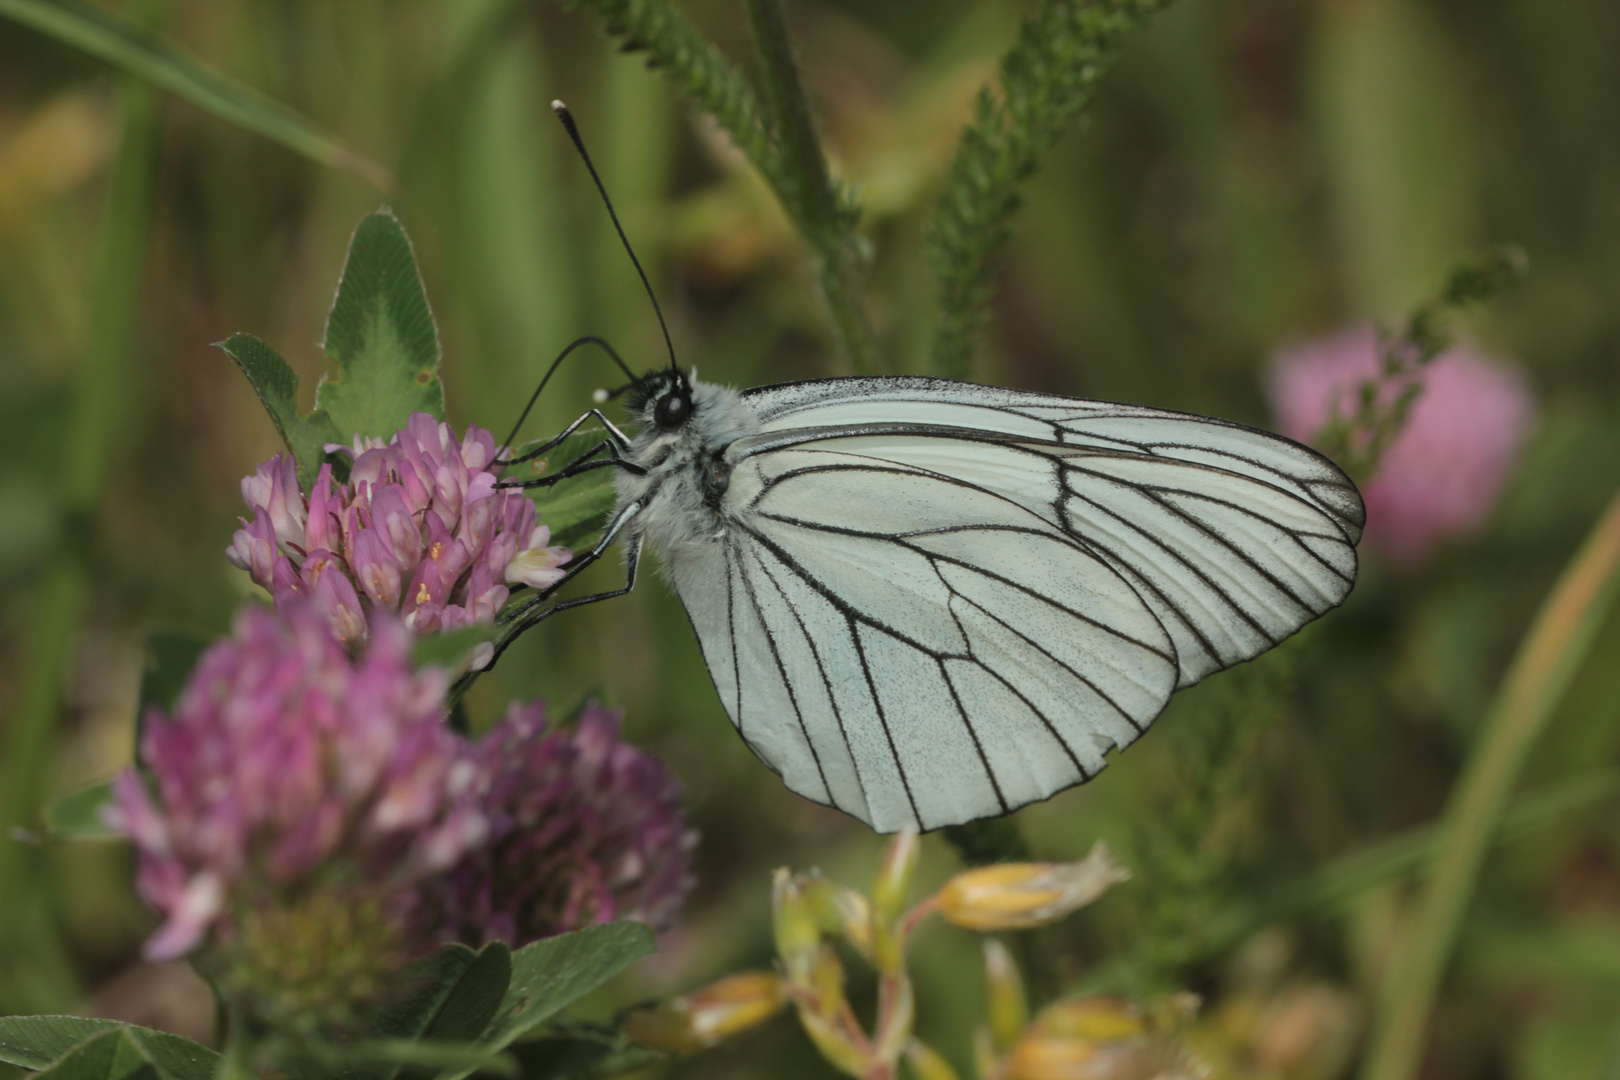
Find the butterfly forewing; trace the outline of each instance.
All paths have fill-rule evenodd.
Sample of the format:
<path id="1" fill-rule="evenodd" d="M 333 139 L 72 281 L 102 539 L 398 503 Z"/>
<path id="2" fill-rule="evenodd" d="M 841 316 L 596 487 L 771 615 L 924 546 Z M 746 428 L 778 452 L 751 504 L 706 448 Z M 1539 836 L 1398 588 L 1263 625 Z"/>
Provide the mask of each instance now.
<path id="1" fill-rule="evenodd" d="M 1277 436 L 1224 422 L 1130 406 L 1080 401 L 931 379 L 826 379 L 748 392 L 761 427 L 725 451 L 731 474 L 719 507 L 724 539 L 670 563 L 726 709 L 748 743 L 796 791 L 889 831 L 912 823 L 928 829 L 1007 811 L 1089 778 L 1154 720 L 1173 690 L 1269 648 L 1344 598 L 1354 581 L 1363 510 L 1353 485 L 1325 458 Z"/>

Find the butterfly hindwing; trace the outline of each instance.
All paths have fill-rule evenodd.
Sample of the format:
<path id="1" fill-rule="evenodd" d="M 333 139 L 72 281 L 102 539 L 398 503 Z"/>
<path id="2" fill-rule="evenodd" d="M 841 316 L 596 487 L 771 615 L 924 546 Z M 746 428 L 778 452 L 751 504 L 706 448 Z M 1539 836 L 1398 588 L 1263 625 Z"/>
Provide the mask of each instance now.
<path id="1" fill-rule="evenodd" d="M 1161 709 L 1176 680 L 1173 645 L 1135 590 L 1097 558 L 1027 509 L 989 492 L 911 467 L 849 469 L 841 453 L 810 449 L 768 455 L 733 476 L 734 497 L 750 492 L 745 525 L 728 536 L 733 616 L 720 634 L 703 632 L 721 621 L 696 614 L 714 607 L 718 594 L 680 588 L 699 632 L 728 710 L 747 742 L 801 794 L 839 807 L 886 831 L 914 822 L 930 828 L 1014 809 L 1085 779 L 1103 767 L 1105 750 L 1132 741 Z"/>
<path id="2" fill-rule="evenodd" d="M 1110 749 L 1127 745 L 1150 725 L 1175 689 L 1264 651 L 1343 599 L 1354 582 L 1363 508 L 1352 484 L 1315 452 L 1265 432 L 1184 414 L 925 379 L 827 379 L 747 392 L 760 427 L 726 447 L 729 475 L 714 541 L 670 559 L 671 575 L 696 629 L 720 697 L 745 740 L 796 791 L 889 831 L 910 824 L 932 828 L 1014 810 L 1095 775 Z"/>

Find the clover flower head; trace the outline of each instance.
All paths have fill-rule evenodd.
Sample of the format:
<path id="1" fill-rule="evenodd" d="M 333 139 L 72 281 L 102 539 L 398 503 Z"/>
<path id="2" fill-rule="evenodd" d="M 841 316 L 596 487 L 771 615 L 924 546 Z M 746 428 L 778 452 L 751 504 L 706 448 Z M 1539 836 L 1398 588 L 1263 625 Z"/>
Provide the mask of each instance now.
<path id="1" fill-rule="evenodd" d="M 499 938 L 513 946 L 596 923 L 632 918 L 662 928 L 672 923 L 690 886 L 689 853 L 695 839 L 680 810 L 678 782 L 657 759 L 619 740 L 619 715 L 594 704 L 586 708 L 572 730 L 548 730 L 544 705 L 513 703 L 506 716 L 476 747 L 478 799 L 489 821 L 489 842 L 469 854 L 447 879 L 444 895 L 446 935 L 474 943 Z"/>
<path id="2" fill-rule="evenodd" d="M 245 988 L 282 1002 L 352 1001 L 384 983 L 390 970 L 432 943 L 419 929 L 422 885 L 460 860 L 486 834 L 485 816 L 473 800 L 473 771 L 444 720 L 445 673 L 437 669 L 414 671 L 409 662 L 410 635 L 394 617 L 374 619 L 365 651 L 354 657 L 314 606 L 294 603 L 279 613 L 249 607 L 237 619 L 234 634 L 203 653 L 172 713 L 149 710 L 139 750 L 151 781 L 130 769 L 116 779 L 112 822 L 135 841 L 138 891 L 165 919 L 144 950 L 152 960 L 178 957 L 206 946 L 238 974 L 269 971 L 266 985 Z"/>
<path id="3" fill-rule="evenodd" d="M 1403 428 L 1386 450 L 1377 472 L 1362 488 L 1368 517 L 1366 540 L 1399 568 L 1411 569 L 1444 542 L 1477 531 L 1492 511 L 1534 421 L 1535 405 L 1522 373 L 1465 347 L 1454 347 L 1440 354 L 1416 375 L 1422 387 Z M 1267 388 L 1280 431 L 1304 443 L 1316 438 L 1331 418 L 1354 416 L 1360 385 L 1381 373 L 1380 342 L 1375 328 L 1362 325 L 1280 351 L 1270 369 Z M 1398 388 L 1386 385 L 1380 390 L 1392 399 Z"/>
<path id="4" fill-rule="evenodd" d="M 492 623 L 515 585 L 544 588 L 561 580 L 572 552 L 550 544 L 550 530 L 537 523 L 534 505 L 519 490 L 498 488 L 494 464 L 503 452 L 489 432 L 472 425 L 459 441 L 450 427 L 425 413 L 413 413 L 404 428 L 387 441 L 356 436 L 351 446 L 329 445 L 326 449 L 351 459 L 348 481 L 337 483 L 330 464 L 323 465 L 308 495 L 300 494 L 293 458 L 279 453 L 242 481 L 242 494 L 250 512 L 225 555 L 271 593 L 279 607 L 297 599 L 314 605 L 351 647 L 365 639 L 371 621 L 368 611 L 397 612 L 411 632 L 424 634 Z"/>

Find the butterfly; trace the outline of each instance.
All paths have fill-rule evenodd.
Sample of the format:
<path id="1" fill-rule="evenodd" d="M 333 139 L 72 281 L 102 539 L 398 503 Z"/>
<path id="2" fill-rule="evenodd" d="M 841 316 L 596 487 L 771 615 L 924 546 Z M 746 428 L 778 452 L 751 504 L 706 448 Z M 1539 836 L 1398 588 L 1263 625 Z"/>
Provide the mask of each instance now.
<path id="1" fill-rule="evenodd" d="M 1267 650 L 1342 601 L 1354 585 L 1365 511 L 1355 484 L 1329 460 L 1292 440 L 1238 424 L 1189 414 L 921 377 L 828 378 L 739 390 L 697 380 L 671 362 L 624 387 L 635 434 L 627 435 L 595 409 L 526 458 L 546 451 L 593 417 L 607 434 L 595 451 L 532 487 L 599 467 L 616 467 L 617 506 L 598 544 L 575 559 L 570 577 L 617 543 L 626 557 L 624 588 L 550 603 L 551 588 L 509 612 L 503 642 L 558 611 L 631 591 L 645 546 L 655 548 L 692 624 L 718 695 L 742 739 L 794 792 L 854 815 L 879 832 L 945 826 L 1006 813 L 1096 776 L 1109 753 L 1143 735 L 1174 691 Z M 589 164 L 566 110 L 559 111 Z"/>
<path id="2" fill-rule="evenodd" d="M 1182 413 L 918 377 L 831 378 L 736 391 L 665 368 L 634 381 L 625 402 L 637 428 L 629 437 L 603 418 L 619 468 L 616 510 L 591 561 L 614 541 L 625 551 L 629 581 L 615 596 L 633 589 L 644 545 L 656 549 L 690 620 L 720 698 L 743 740 L 794 792 L 850 813 L 882 833 L 912 825 L 926 830 L 1008 812 L 1097 775 L 1110 749 L 1126 747 L 1148 728 L 1174 691 L 1267 650 L 1344 599 L 1355 582 L 1364 508 L 1354 484 L 1326 458 L 1285 438 L 1238 424 Z"/>

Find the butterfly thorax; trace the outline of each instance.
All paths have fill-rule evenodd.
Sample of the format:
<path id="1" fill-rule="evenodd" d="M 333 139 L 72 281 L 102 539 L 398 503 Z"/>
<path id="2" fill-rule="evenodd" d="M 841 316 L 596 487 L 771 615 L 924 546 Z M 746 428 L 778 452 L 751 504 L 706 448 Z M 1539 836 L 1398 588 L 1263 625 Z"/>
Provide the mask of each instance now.
<path id="1" fill-rule="evenodd" d="M 731 465 L 726 452 L 737 440 L 758 432 L 759 422 L 737 390 L 690 380 L 682 373 L 662 372 L 650 377 L 631 402 L 640 425 L 625 457 L 647 471 L 643 476 L 621 471 L 616 482 L 620 507 L 639 501 L 643 508 L 631 526 L 667 553 L 692 544 L 704 545 L 716 542 L 728 527 L 721 503 L 730 481 Z M 670 396 L 685 396 L 686 404 L 677 424 L 659 412 L 668 413 Z"/>

